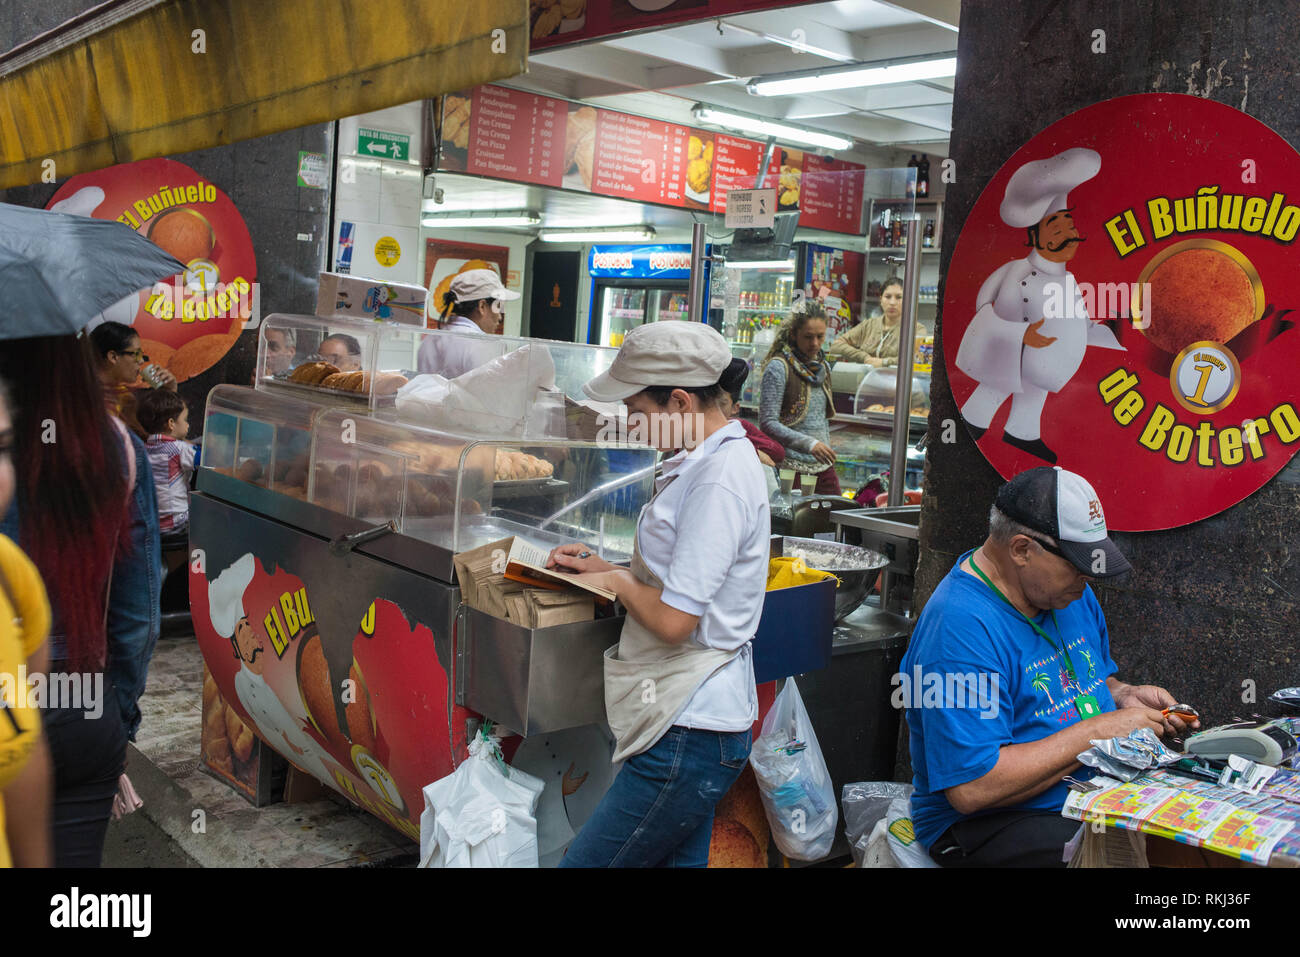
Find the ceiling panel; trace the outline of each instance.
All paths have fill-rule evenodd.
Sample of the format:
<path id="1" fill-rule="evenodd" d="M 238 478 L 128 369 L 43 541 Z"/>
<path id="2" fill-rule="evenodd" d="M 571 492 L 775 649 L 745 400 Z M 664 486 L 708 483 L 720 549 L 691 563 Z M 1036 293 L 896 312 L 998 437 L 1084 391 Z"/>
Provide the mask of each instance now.
<path id="1" fill-rule="evenodd" d="M 840 66 L 848 55 L 857 63 L 955 50 L 956 33 L 934 21 L 956 17 L 954 0 L 834 0 L 734 16 L 541 53 L 531 58 L 530 73 L 510 84 L 571 98 L 599 100 L 601 105 L 676 122 L 693 122 L 689 109 L 696 101 L 766 117 L 795 121 L 862 140 L 864 146 L 932 139 L 950 129 L 952 79 L 810 93 L 792 97 L 759 97 L 749 94 L 745 85 L 754 77 Z M 813 52 L 791 49 L 796 39 L 814 48 Z"/>

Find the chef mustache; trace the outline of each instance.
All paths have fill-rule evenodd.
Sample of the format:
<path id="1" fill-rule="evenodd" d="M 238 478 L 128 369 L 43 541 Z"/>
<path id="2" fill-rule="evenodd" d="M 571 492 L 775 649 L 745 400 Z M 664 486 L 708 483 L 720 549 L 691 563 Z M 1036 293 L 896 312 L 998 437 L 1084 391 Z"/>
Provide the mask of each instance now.
<path id="1" fill-rule="evenodd" d="M 1047 251 L 1056 252 L 1060 251 L 1072 243 L 1076 243 L 1085 241 L 1087 237 L 1077 236 L 1067 238 L 1056 245 L 1052 245 L 1050 242 L 1046 244 Z"/>

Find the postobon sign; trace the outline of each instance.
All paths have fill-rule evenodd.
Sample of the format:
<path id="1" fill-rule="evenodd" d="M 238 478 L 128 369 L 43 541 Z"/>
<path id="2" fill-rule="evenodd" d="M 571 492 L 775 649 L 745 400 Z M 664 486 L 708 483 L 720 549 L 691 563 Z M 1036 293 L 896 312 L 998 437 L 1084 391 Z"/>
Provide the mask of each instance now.
<path id="1" fill-rule="evenodd" d="M 1292 310 L 1300 307 L 1300 275 L 1294 267 L 1300 224 L 1300 156 L 1279 135 L 1241 111 L 1196 97 L 1172 94 L 1141 94 L 1095 104 L 1058 121 L 1021 148 L 990 181 L 966 220 L 948 270 L 943 320 L 946 364 L 963 419 L 989 461 L 1006 478 L 1032 466 L 1053 463 L 1085 475 L 1100 494 L 1112 529 L 1135 531 L 1174 527 L 1214 515 L 1268 483 L 1300 447 L 1300 340 Z"/>

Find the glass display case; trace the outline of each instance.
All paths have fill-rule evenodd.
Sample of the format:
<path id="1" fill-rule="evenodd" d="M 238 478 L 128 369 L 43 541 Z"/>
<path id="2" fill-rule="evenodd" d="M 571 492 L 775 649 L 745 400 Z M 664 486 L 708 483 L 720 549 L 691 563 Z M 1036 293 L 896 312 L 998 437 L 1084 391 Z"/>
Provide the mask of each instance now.
<path id="1" fill-rule="evenodd" d="M 263 488 L 299 499 L 307 499 L 307 472 L 314 422 L 326 411 L 325 407 L 290 396 L 282 396 L 238 386 L 223 384 L 213 388 L 208 397 L 202 436 L 200 467 Z"/>
<path id="2" fill-rule="evenodd" d="M 369 408 L 392 401 L 392 394 L 408 380 L 399 374 L 377 375 L 380 333 L 387 323 L 275 313 L 265 317 L 260 328 L 255 384 L 258 390 L 273 390 L 317 402 L 331 402 Z"/>
<path id="3" fill-rule="evenodd" d="M 205 424 L 205 447 L 199 472 L 208 471 L 305 502 L 372 527 L 392 521 L 398 533 L 455 553 L 518 533 L 537 543 L 588 542 L 610 561 L 630 560 L 637 515 L 652 495 L 656 450 L 553 438 L 529 440 L 451 434 L 387 417 L 359 414 L 353 410 L 311 403 L 272 392 L 221 384 L 209 396 Z M 277 513 L 274 499 L 261 499 L 262 511 Z"/>
<path id="4" fill-rule="evenodd" d="M 329 405 L 363 408 L 380 415 L 454 433 L 517 437 L 595 439 L 590 422 L 598 415 L 615 413 L 617 409 L 590 401 L 582 390 L 583 384 L 610 368 L 618 351 L 612 348 L 525 338 L 426 329 L 388 322 L 362 322 L 274 313 L 264 321 L 259 344 L 257 388 Z M 285 341 L 290 342 L 291 360 L 283 359 Z M 351 369 L 342 370 L 343 352 Z"/>
<path id="5" fill-rule="evenodd" d="M 596 546 L 598 554 L 612 561 L 627 561 L 631 556 L 636 518 L 651 494 L 657 453 L 650 448 L 611 448 L 593 443 L 558 440 L 517 442 L 504 439 L 458 436 L 395 421 L 349 415 L 345 410 L 331 410 L 317 421 L 314 433 L 309 501 L 373 525 L 394 521 L 399 532 L 457 553 L 518 533 L 536 542 L 557 544 L 578 539 Z"/>

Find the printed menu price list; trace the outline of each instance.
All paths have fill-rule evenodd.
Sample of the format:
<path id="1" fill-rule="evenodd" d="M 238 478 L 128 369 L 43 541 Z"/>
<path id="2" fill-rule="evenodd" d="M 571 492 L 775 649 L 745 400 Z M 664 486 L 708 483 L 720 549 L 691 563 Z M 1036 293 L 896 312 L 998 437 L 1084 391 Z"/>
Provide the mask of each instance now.
<path id="1" fill-rule="evenodd" d="M 473 97 L 471 142 L 468 154 L 468 172 L 505 179 L 557 187 L 561 185 L 567 110 L 564 101 L 499 87 L 483 86 L 475 89 Z"/>
<path id="2" fill-rule="evenodd" d="M 718 134 L 714 139 L 715 145 L 712 188 L 712 208 L 715 212 L 726 213 L 726 193 L 732 189 L 751 189 L 755 187 L 765 147 L 764 143 Z M 768 167 L 768 175 L 763 185 L 770 188 L 777 186 L 780 173 L 780 151 L 776 150 Z"/>
<path id="3" fill-rule="evenodd" d="M 806 227 L 848 233 L 859 233 L 862 215 L 864 166 L 805 153 L 800 200 L 800 223 Z"/>
<path id="4" fill-rule="evenodd" d="M 632 115 L 601 110 L 598 115 L 591 191 L 598 194 L 663 205 L 680 206 L 684 203 L 684 175 L 690 132 L 688 128 Z"/>

